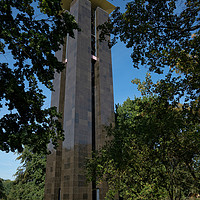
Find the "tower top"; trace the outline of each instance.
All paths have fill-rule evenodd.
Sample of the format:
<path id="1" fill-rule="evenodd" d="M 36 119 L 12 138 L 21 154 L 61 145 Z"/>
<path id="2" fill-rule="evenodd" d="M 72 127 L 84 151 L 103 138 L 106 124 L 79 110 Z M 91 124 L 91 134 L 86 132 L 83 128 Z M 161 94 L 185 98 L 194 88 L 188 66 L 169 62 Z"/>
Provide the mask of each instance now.
<path id="1" fill-rule="evenodd" d="M 115 7 L 115 6 L 110 3 L 106 0 L 90 0 L 93 8 L 99 7 L 103 9 L 104 10 L 109 14 L 113 11 L 114 11 Z M 73 0 L 62 0 L 63 6 L 64 9 L 66 10 L 70 10 L 70 5 Z"/>

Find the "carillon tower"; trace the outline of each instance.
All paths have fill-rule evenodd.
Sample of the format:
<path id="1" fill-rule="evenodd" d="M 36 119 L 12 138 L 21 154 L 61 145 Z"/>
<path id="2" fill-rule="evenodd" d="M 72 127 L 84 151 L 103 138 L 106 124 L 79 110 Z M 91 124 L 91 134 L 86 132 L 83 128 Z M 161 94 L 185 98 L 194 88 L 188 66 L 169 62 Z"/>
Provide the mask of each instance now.
<path id="1" fill-rule="evenodd" d="M 106 137 L 105 126 L 113 122 L 114 113 L 113 90 L 111 52 L 106 41 L 102 42 L 99 41 L 99 33 L 96 26 L 104 23 L 108 18 L 108 15 L 116 8 L 106 0 L 64 0 L 63 5 L 64 9 L 68 10 L 75 18 L 81 30 L 82 31 L 75 31 L 75 39 L 67 37 L 65 45 L 61 49 L 56 55 L 59 60 L 66 63 L 66 68 L 61 74 L 55 74 L 54 83 L 54 91 L 52 95 L 51 105 L 57 107 L 59 111 L 63 113 L 62 123 L 63 125 L 65 140 L 59 144 L 59 147 L 55 151 L 50 144 L 49 147 L 52 153 L 47 158 L 47 165 L 45 189 L 45 200 L 103 200 L 106 192 L 106 184 L 102 184 L 97 190 L 95 183 L 86 183 L 86 179 L 84 170 L 85 160 L 86 157 L 91 157 L 91 151 L 99 148 L 105 143 Z"/>

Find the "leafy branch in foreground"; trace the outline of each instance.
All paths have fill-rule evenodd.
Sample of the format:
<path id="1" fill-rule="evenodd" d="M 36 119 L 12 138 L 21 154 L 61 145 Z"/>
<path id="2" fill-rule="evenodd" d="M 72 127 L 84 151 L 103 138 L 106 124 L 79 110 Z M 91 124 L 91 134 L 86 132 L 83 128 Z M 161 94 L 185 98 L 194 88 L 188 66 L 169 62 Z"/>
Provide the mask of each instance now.
<path id="1" fill-rule="evenodd" d="M 101 39 L 105 39 L 105 36 L 111 33 L 112 37 L 110 44 L 111 46 L 115 44 L 118 38 L 124 43 L 125 43 L 127 48 L 131 48 L 132 52 L 131 57 L 133 61 L 133 67 L 138 68 L 147 67 L 150 72 L 155 72 L 159 74 L 165 73 L 167 83 L 165 83 L 165 78 L 160 86 L 164 87 L 164 85 L 173 83 L 173 89 L 175 89 L 171 96 L 182 98 L 183 102 L 185 98 L 188 101 L 195 101 L 199 99 L 200 89 L 200 20 L 199 16 L 200 12 L 200 2 L 196 0 L 170 0 L 164 1 L 160 0 L 156 1 L 148 0 L 135 0 L 128 2 L 124 13 L 120 12 L 119 8 L 116 9 L 111 16 L 109 21 L 99 27 L 101 30 Z M 180 74 L 177 77 L 176 73 Z"/>
<path id="2" fill-rule="evenodd" d="M 74 37 L 74 32 L 78 27 L 73 16 L 62 10 L 61 4 L 61 0 L 20 0 L 16 1 L 10 0 L 0 0 L 0 54 L 1 58 L 0 67 L 0 109 L 5 110 L 9 111 L 0 118 L 0 150 L 8 152 L 18 150 L 20 153 L 25 145 L 31 146 L 35 152 L 46 151 L 46 145 L 52 140 L 53 145 L 57 145 L 57 139 L 62 139 L 63 137 L 61 125 L 59 121 L 60 116 L 55 108 L 43 109 L 45 96 L 40 88 L 42 84 L 48 89 L 53 90 L 52 82 L 55 72 L 61 72 L 65 67 L 63 63 L 58 61 L 54 54 L 64 42 L 64 39 L 68 33 L 70 37 Z"/>

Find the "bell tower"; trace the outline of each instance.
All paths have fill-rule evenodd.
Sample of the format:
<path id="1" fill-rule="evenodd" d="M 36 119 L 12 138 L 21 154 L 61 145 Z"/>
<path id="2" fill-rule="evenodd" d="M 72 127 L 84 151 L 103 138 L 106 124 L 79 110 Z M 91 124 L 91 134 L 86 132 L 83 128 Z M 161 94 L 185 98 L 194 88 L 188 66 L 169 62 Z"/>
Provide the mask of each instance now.
<path id="1" fill-rule="evenodd" d="M 113 85 L 112 72 L 111 51 L 108 46 L 106 41 L 100 42 L 97 27 L 105 22 L 108 18 L 109 14 L 116 8 L 106 0 L 63 0 L 63 8 L 71 13 L 75 18 L 81 30 L 82 31 L 75 31 L 75 39 L 67 37 L 65 45 L 61 47 L 60 51 L 55 53 L 60 62 L 66 62 L 66 69 L 60 74 L 55 73 L 54 82 L 54 92 L 52 93 L 51 106 L 56 106 L 59 112 L 63 113 L 62 121 L 65 138 L 65 140 L 59 143 L 57 150 L 53 149 L 50 143 L 49 148 L 51 154 L 47 156 L 47 165 L 45 185 L 45 200 L 103 200 L 106 192 L 106 187 L 103 183 L 97 191 L 95 183 L 86 183 L 86 179 L 84 169 L 86 157 L 91 157 L 91 152 L 100 148 L 106 142 L 106 133 L 103 128 L 113 122 L 114 118 Z"/>

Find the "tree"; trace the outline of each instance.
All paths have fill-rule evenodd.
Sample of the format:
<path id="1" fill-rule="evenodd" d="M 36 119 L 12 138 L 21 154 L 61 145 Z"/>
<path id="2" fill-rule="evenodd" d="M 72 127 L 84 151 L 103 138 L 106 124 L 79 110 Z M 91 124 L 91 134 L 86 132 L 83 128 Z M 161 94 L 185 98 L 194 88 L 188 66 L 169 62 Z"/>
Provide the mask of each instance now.
<path id="1" fill-rule="evenodd" d="M 44 189 L 45 181 L 46 161 L 46 155 L 43 153 L 39 154 L 37 153 L 33 153 L 31 149 L 26 147 L 25 146 L 24 150 L 18 158 L 21 162 L 22 165 L 20 166 L 15 174 L 16 178 L 12 185 L 10 191 L 9 189 L 9 194 L 7 194 L 7 200 L 12 200 L 14 199 L 19 200 L 23 199 L 34 200 L 40 200 L 44 199 Z"/>
<path id="2" fill-rule="evenodd" d="M 125 43 L 127 48 L 132 48 L 132 52 L 131 56 L 134 68 L 140 68 L 144 66 L 149 68 L 150 72 L 163 73 L 163 72 L 167 74 L 167 84 L 171 84 L 171 99 L 177 98 L 176 101 L 178 101 L 184 96 L 186 101 L 199 101 L 200 85 L 200 34 L 200 20 L 199 16 L 200 12 L 200 2 L 197 0 L 135 0 L 127 3 L 125 12 L 121 13 L 118 7 L 113 13 L 109 21 L 103 25 L 99 27 L 102 30 L 101 39 L 105 39 L 105 35 L 112 33 L 111 34 L 113 39 L 109 43 L 111 46 L 115 44 L 118 38 Z M 165 79 L 160 83 L 160 87 L 165 87 L 166 90 Z M 174 72 L 178 72 L 181 76 L 174 78 Z"/>
<path id="3" fill-rule="evenodd" d="M 64 42 L 64 39 L 68 33 L 72 38 L 74 35 L 73 30 L 79 29 L 73 16 L 63 10 L 61 6 L 61 0 L 0 0 L 0 54 L 1 58 L 6 57 L 8 62 L 0 62 L 0 109 L 8 109 L 8 114 L 5 114 L 0 120 L 0 150 L 8 152 L 18 150 L 20 153 L 23 149 L 24 145 L 32 146 L 33 150 L 37 152 L 42 151 L 46 151 L 46 145 L 51 141 L 55 146 L 57 143 L 57 139 L 63 139 L 61 123 L 57 119 L 61 116 L 57 113 L 56 108 L 43 109 L 45 97 L 40 86 L 42 85 L 53 91 L 52 82 L 55 72 L 61 72 L 64 68 L 64 64 L 58 61 L 54 54 Z"/>
<path id="4" fill-rule="evenodd" d="M 199 16 L 200 12 L 200 2 L 196 0 L 168 0 L 164 1 L 158 0 L 135 0 L 127 3 L 125 12 L 121 13 L 118 8 L 113 13 L 109 21 L 98 28 L 102 29 L 101 39 L 105 39 L 105 35 L 112 34 L 112 40 L 108 42 L 111 46 L 115 44 L 118 38 L 125 43 L 127 48 L 132 48 L 133 50 L 131 57 L 133 61 L 133 66 L 137 68 L 146 67 L 151 71 L 159 74 L 166 73 L 165 77 L 154 84 L 149 73 L 146 78 L 146 81 L 142 82 L 138 79 L 131 81 L 138 85 L 138 89 L 142 92 L 143 99 L 127 100 L 123 105 L 118 107 L 117 114 L 116 127 L 108 129 L 108 134 L 112 136 L 113 140 L 107 143 L 100 151 L 95 154 L 93 159 L 89 160 L 88 167 L 89 178 L 97 174 L 97 184 L 103 180 L 107 181 L 109 186 L 108 197 L 113 197 L 119 190 L 119 194 L 126 199 L 182 199 L 188 196 L 190 191 L 199 193 L 200 186 L 199 183 L 199 149 L 200 93 L 200 20 Z"/>
<path id="5" fill-rule="evenodd" d="M 171 199 L 169 200 L 182 199 L 188 197 L 190 193 L 198 193 L 200 188 L 200 151 L 199 122 L 196 120 L 191 120 L 192 115 L 186 115 L 180 104 L 179 109 L 175 109 L 171 104 L 155 96 L 150 97 L 137 98 L 133 100 L 128 99 L 120 106 L 118 105 L 116 111 L 116 122 L 115 127 L 107 127 L 108 133 L 113 139 L 106 144 L 103 148 L 94 154 L 93 158 L 89 160 L 87 166 L 89 179 L 95 181 L 95 178 L 98 184 L 105 180 L 108 184 L 108 188 L 107 199 L 112 199 L 119 191 L 119 195 L 125 199 L 156 199 Z"/>
<path id="6" fill-rule="evenodd" d="M 0 179 L 0 199 L 3 199 L 5 196 L 5 191 L 3 183 L 3 179 Z"/>
<path id="7" fill-rule="evenodd" d="M 7 200 L 7 196 L 8 197 L 13 186 L 13 182 L 15 182 L 8 179 L 6 180 L 2 180 L 4 191 L 4 195 L 2 199 L 3 200 Z"/>

